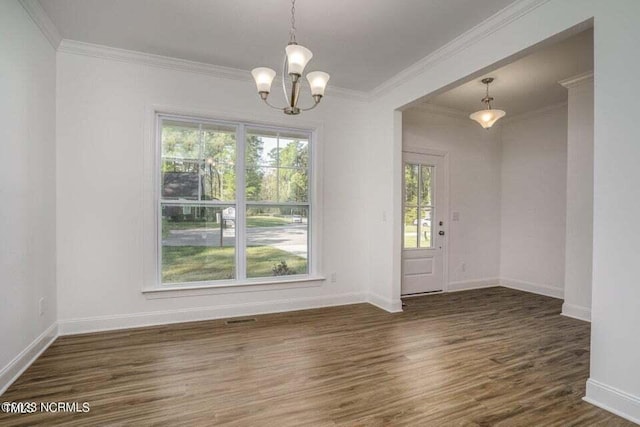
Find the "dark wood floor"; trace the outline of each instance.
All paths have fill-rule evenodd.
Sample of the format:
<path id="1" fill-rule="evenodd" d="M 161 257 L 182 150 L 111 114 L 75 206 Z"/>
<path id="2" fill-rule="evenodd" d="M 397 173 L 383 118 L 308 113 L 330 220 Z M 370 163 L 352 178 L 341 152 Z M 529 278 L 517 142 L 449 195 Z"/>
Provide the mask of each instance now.
<path id="1" fill-rule="evenodd" d="M 589 370 L 589 324 L 560 316 L 561 300 L 500 288 L 479 290 L 407 299 L 404 313 L 392 315 L 367 304 L 258 316 L 256 322 L 226 325 L 224 321 L 210 321 L 59 338 L 2 397 L 0 401 L 88 401 L 92 410 L 86 414 L 0 415 L 0 425 L 64 424 L 69 425 L 127 425 L 332 426 L 336 425 L 501 426 L 623 426 L 632 424 L 582 401 Z"/>

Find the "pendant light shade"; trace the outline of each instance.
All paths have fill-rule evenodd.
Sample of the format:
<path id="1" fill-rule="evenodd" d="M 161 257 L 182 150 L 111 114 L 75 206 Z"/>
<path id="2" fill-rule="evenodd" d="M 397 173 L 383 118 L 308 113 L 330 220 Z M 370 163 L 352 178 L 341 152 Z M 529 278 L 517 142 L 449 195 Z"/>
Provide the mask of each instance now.
<path id="1" fill-rule="evenodd" d="M 493 82 L 494 78 L 489 77 L 480 81 L 486 85 L 486 96 L 480 101 L 485 104 L 486 108 L 471 114 L 469 118 L 477 122 L 485 129 L 491 128 L 498 120 L 506 115 L 506 112 L 502 110 L 492 109 L 491 102 L 495 99 L 489 96 L 489 84 Z"/>
<path id="2" fill-rule="evenodd" d="M 487 109 L 485 110 L 481 110 L 474 113 L 469 116 L 469 118 L 479 123 L 483 128 L 487 129 L 494 125 L 498 120 L 506 115 L 505 111 L 493 109 Z"/>
<path id="3" fill-rule="evenodd" d="M 296 44 L 290 44 L 286 46 L 285 52 L 286 51 L 288 67 L 288 72 L 290 75 L 293 74 L 300 76 L 303 74 L 304 69 L 309 61 L 312 59 L 313 55 L 311 51 L 303 46 Z"/>
<path id="4" fill-rule="evenodd" d="M 318 95 L 323 96 L 328 82 L 330 78 L 330 74 L 320 71 L 315 71 L 307 74 L 307 78 L 311 91 L 312 96 Z"/>
<path id="5" fill-rule="evenodd" d="M 259 93 L 264 92 L 269 93 L 271 88 L 272 83 L 276 75 L 275 71 L 269 68 L 265 67 L 259 67 L 252 70 L 252 75 L 254 79 Z"/>

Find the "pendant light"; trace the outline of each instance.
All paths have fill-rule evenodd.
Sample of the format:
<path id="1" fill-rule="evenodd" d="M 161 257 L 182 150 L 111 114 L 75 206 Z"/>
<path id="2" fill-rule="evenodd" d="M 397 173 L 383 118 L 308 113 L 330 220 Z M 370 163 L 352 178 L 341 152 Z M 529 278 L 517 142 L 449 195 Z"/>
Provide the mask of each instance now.
<path id="1" fill-rule="evenodd" d="M 486 85 L 486 96 L 480 101 L 485 104 L 486 108 L 478 111 L 470 115 L 469 118 L 477 122 L 485 129 L 491 128 L 498 120 L 506 115 L 506 111 L 493 109 L 492 110 L 491 103 L 495 98 L 489 96 L 489 84 L 493 82 L 494 78 L 489 77 L 481 80 L 482 83 Z"/>
<path id="2" fill-rule="evenodd" d="M 308 108 L 302 108 L 298 107 L 300 80 L 306 66 L 313 56 L 310 50 L 296 42 L 295 31 L 295 0 L 292 0 L 290 39 L 286 47 L 282 73 L 283 82 L 282 84 L 286 105 L 282 107 L 275 106 L 269 103 L 268 98 L 272 83 L 276 75 L 275 71 L 266 67 L 261 67 L 251 70 L 255 81 L 259 95 L 264 102 L 271 107 L 280 110 L 289 115 L 296 115 L 314 108 L 319 104 L 324 94 L 330 75 L 321 71 L 309 72 L 306 77 L 309 83 L 314 104 Z M 291 89 L 287 93 L 286 82 L 287 75 L 290 79 Z"/>

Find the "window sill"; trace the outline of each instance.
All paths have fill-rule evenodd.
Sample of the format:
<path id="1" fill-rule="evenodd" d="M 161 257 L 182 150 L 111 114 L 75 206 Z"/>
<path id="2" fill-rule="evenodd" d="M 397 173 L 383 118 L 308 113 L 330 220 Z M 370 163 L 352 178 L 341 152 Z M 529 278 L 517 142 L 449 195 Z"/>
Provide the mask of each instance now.
<path id="1" fill-rule="evenodd" d="M 298 277 L 283 279 L 267 279 L 263 278 L 240 281 L 221 283 L 206 283 L 194 285 L 168 285 L 142 289 L 142 292 L 147 299 L 172 298 L 205 295 L 212 295 L 232 293 L 251 292 L 300 288 L 315 287 L 321 286 L 322 282 L 327 279 L 322 276 L 296 276 Z"/>

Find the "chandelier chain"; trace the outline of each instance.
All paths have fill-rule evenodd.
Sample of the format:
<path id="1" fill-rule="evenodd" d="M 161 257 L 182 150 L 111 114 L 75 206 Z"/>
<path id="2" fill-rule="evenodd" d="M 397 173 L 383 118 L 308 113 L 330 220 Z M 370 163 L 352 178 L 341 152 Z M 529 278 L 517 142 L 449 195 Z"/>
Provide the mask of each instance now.
<path id="1" fill-rule="evenodd" d="M 295 43 L 296 43 L 296 38 L 295 31 L 296 33 L 295 18 L 295 1 L 297 0 L 292 0 L 291 3 L 291 21 L 290 38 L 290 42 Z"/>

